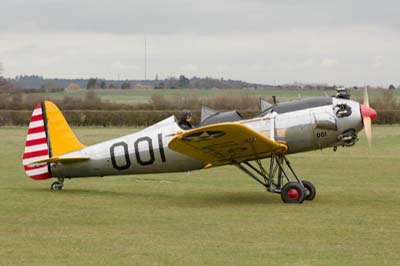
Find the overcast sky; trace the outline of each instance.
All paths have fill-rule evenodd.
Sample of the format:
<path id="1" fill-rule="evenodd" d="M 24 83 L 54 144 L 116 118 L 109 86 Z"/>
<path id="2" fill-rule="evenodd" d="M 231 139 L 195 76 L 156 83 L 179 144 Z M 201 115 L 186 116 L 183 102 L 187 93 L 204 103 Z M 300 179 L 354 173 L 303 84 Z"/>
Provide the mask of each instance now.
<path id="1" fill-rule="evenodd" d="M 3 65 L 3 76 L 12 77 L 21 74 L 35 74 L 47 77 L 72 78 L 144 79 L 145 55 L 144 43 L 147 38 L 147 78 L 153 79 L 157 73 L 160 78 L 180 75 L 237 79 L 268 84 L 277 84 L 297 82 L 354 85 L 400 85 L 400 1 L 392 0 L 337 0 L 333 1 L 311 0 L 233 0 L 229 1 L 215 0 L 190 1 L 186 0 L 115 0 L 111 1 L 101 0 L 2 0 L 0 20 L 0 61 Z"/>

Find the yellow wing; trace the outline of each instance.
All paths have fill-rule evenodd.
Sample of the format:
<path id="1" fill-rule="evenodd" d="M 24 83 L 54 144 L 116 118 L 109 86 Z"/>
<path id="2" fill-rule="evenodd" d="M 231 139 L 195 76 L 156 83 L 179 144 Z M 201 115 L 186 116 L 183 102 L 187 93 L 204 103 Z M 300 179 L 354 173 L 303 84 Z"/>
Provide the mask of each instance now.
<path id="1" fill-rule="evenodd" d="M 179 133 L 171 140 L 168 146 L 170 149 L 201 161 L 205 163 L 207 167 L 219 165 L 235 163 L 264 158 L 268 156 L 272 153 L 276 153 L 281 154 L 287 151 L 288 147 L 284 144 L 273 141 L 260 133 L 240 123 L 221 123 L 210 125 Z"/>

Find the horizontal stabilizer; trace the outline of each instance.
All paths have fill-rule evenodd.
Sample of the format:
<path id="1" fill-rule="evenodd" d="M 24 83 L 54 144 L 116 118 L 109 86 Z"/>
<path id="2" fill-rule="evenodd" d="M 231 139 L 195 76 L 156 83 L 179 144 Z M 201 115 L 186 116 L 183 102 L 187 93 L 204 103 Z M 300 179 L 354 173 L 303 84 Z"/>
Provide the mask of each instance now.
<path id="1" fill-rule="evenodd" d="M 72 163 L 89 160 L 91 158 L 87 157 L 82 157 L 54 157 L 37 161 L 32 162 L 29 164 L 33 165 L 43 163 Z"/>

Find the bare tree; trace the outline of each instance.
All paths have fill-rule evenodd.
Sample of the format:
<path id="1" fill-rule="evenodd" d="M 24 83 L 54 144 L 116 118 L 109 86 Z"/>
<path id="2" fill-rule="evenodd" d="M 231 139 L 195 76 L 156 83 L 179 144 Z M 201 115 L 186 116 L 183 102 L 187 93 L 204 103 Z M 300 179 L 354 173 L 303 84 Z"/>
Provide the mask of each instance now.
<path id="1" fill-rule="evenodd" d="M 10 84 L 4 79 L 2 75 L 3 67 L 2 63 L 0 61 L 0 91 L 7 91 L 11 89 Z"/>
<path id="2" fill-rule="evenodd" d="M 5 85 L 5 81 L 2 76 L 3 66 L 1 62 L 0 63 L 0 89 Z"/>

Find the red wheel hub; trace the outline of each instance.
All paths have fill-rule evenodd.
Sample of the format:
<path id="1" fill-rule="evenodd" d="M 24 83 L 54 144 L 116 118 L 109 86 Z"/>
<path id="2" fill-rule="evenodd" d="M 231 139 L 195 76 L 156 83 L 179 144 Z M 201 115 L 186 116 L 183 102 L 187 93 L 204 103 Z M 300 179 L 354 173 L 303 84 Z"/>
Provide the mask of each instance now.
<path id="1" fill-rule="evenodd" d="M 292 188 L 293 189 L 289 189 L 287 194 L 289 198 L 294 199 L 298 198 L 299 194 L 297 190 Z"/>

